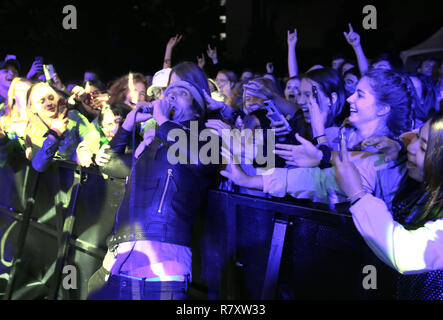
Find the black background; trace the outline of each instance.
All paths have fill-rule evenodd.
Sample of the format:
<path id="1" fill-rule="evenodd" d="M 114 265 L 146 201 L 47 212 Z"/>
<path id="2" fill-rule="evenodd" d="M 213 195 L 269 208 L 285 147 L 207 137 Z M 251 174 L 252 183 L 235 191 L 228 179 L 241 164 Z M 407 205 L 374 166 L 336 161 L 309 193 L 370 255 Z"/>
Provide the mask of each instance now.
<path id="1" fill-rule="evenodd" d="M 399 52 L 418 44 L 436 32 L 443 24 L 443 10 L 438 2 L 410 0 L 400 1 L 352 1 L 336 0 L 332 1 L 248 0 L 228 0 L 224 7 L 220 7 L 220 0 L 167 0 L 77 1 L 55 0 L 37 1 L 11 0 L 0 2 L 1 59 L 7 54 L 15 54 L 22 64 L 21 75 L 26 75 L 35 56 L 43 55 L 46 63 L 53 63 L 63 80 L 81 79 L 84 71 L 91 68 L 99 69 L 102 78 L 107 79 L 132 71 L 152 74 L 161 69 L 165 47 L 170 37 L 178 33 L 185 36 L 173 51 L 173 64 L 185 60 L 196 61 L 196 56 L 206 51 L 208 43 L 216 46 L 223 65 L 238 72 L 245 67 L 251 67 L 260 72 L 265 72 L 265 63 L 273 60 L 278 75 L 287 75 L 287 49 L 286 40 L 287 30 L 297 28 L 299 36 L 297 47 L 297 56 L 301 72 L 317 63 L 329 64 L 332 56 L 339 51 L 353 59 L 353 51 L 344 39 L 343 31 L 348 31 L 347 22 L 352 23 L 355 31 L 361 35 L 363 48 L 369 58 L 383 52 Z M 363 8 L 367 3 L 377 7 L 377 30 L 366 30 L 362 29 Z M 63 7 L 70 4 L 77 8 L 77 30 L 65 30 L 62 25 L 63 18 L 67 15 L 62 13 Z M 222 13 L 227 15 L 227 25 L 221 24 L 219 18 Z M 219 32 L 227 32 L 227 39 L 222 42 L 219 38 Z"/>

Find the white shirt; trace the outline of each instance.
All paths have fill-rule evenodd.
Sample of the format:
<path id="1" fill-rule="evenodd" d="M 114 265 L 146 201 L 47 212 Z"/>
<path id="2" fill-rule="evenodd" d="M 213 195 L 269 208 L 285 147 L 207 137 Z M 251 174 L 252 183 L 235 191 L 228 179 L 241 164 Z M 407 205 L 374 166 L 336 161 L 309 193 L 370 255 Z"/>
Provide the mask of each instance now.
<path id="1" fill-rule="evenodd" d="M 356 227 L 366 242 L 376 255 L 388 265 L 395 269 L 402 274 L 413 274 L 436 270 L 443 269 L 443 219 L 428 222 L 422 227 L 415 230 L 407 230 L 400 224 L 394 221 L 385 203 L 381 200 L 369 194 L 365 194 L 355 205 L 350 208 L 353 218 Z"/>

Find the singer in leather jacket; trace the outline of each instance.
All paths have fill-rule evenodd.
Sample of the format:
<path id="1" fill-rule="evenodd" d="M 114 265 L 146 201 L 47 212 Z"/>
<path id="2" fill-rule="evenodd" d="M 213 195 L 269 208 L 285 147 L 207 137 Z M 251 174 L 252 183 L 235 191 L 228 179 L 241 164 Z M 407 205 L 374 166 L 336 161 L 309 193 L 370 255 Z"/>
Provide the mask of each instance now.
<path id="1" fill-rule="evenodd" d="M 145 121 L 152 116 L 140 110 L 131 111 L 111 142 L 111 158 L 108 164 L 102 168 L 103 173 L 120 178 L 127 177 L 126 190 L 116 216 L 113 233 L 108 240 L 109 251 L 104 260 L 103 265 L 89 281 L 89 299 L 186 299 L 185 292 L 191 276 L 191 226 L 206 204 L 208 188 L 217 186 L 219 164 L 202 164 L 199 158 L 199 146 L 195 151 L 191 146 L 191 139 L 198 139 L 198 131 L 204 128 L 205 103 L 201 89 L 187 81 L 179 81 L 166 88 L 164 100 L 157 100 L 153 102 L 154 107 L 153 116 L 159 126 L 152 140 L 136 160 L 129 158 L 123 153 L 135 134 L 132 130 L 135 122 Z M 128 280 L 139 282 L 140 291 L 136 294 L 132 291 L 122 292 L 121 283 Z M 168 291 L 166 296 L 164 292 L 159 296 L 151 295 L 158 283 L 163 283 L 161 290 Z M 97 277 L 111 274 L 106 283 Z M 179 158 L 171 148 L 179 151 Z"/>

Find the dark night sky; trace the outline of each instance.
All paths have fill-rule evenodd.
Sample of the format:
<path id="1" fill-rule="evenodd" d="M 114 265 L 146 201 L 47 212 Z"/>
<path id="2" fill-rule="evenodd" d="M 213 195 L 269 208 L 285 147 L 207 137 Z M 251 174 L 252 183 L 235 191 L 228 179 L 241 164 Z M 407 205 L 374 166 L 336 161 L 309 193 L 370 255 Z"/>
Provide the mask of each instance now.
<path id="1" fill-rule="evenodd" d="M 301 72 L 314 63 L 328 63 L 331 56 L 339 50 L 353 59 L 353 53 L 343 36 L 349 21 L 353 24 L 355 30 L 360 33 L 364 49 L 369 57 L 385 51 L 399 52 L 417 44 L 437 31 L 443 24 L 443 11 L 437 2 L 411 0 L 366 2 L 337 0 L 332 1 L 248 0 L 228 0 L 225 9 L 220 7 L 220 0 L 189 0 L 185 1 L 161 0 L 138 1 L 134 0 L 118 1 L 75 1 L 55 0 L 39 1 L 12 0 L 0 2 L 0 31 L 4 40 L 0 56 L 10 53 L 17 55 L 23 66 L 22 74 L 27 72 L 35 56 L 42 55 L 46 61 L 54 64 L 62 79 L 80 78 L 86 68 L 94 67 L 100 69 L 104 78 L 120 75 L 130 70 L 148 73 L 153 73 L 161 68 L 165 46 L 169 38 L 178 32 L 186 35 L 173 53 L 173 63 L 184 60 L 195 60 L 197 55 L 206 50 L 208 43 L 216 45 L 225 65 L 239 71 L 242 67 L 251 66 L 263 71 L 266 60 L 274 60 L 277 72 L 283 75 L 287 72 L 286 29 L 297 27 L 300 41 L 296 46 Z M 378 30 L 363 30 L 361 23 L 364 16 L 362 9 L 365 4 L 375 4 L 378 15 Z M 64 30 L 62 26 L 63 15 L 62 10 L 65 4 L 76 5 L 78 15 L 77 30 Z M 218 39 L 218 35 L 224 28 L 219 22 L 219 16 L 226 9 L 228 22 L 226 28 L 228 39 L 223 45 Z"/>

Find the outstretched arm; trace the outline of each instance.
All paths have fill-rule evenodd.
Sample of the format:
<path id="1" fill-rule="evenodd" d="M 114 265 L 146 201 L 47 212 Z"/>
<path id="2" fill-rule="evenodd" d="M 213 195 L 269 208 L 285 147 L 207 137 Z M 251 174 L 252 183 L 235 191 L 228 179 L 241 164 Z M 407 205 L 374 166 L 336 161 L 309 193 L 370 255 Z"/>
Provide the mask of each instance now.
<path id="1" fill-rule="evenodd" d="M 356 55 L 361 75 L 363 76 L 368 70 L 369 68 L 369 64 L 367 59 L 362 49 L 360 41 L 360 35 L 355 32 L 354 32 L 351 24 L 347 24 L 349 25 L 349 31 L 348 33 L 344 32 L 344 35 L 347 41 L 353 48 Z"/>
<path id="2" fill-rule="evenodd" d="M 288 52 L 288 61 L 289 77 L 292 77 L 298 75 L 298 65 L 296 57 L 296 53 L 295 49 L 297 41 L 297 31 L 295 28 L 293 33 L 290 33 L 289 29 L 287 32 Z"/>
<path id="3" fill-rule="evenodd" d="M 182 38 L 182 35 L 178 35 L 171 37 L 166 46 L 165 54 L 164 56 L 163 69 L 165 68 L 169 68 L 172 66 L 171 61 L 173 48 L 179 43 Z"/>

